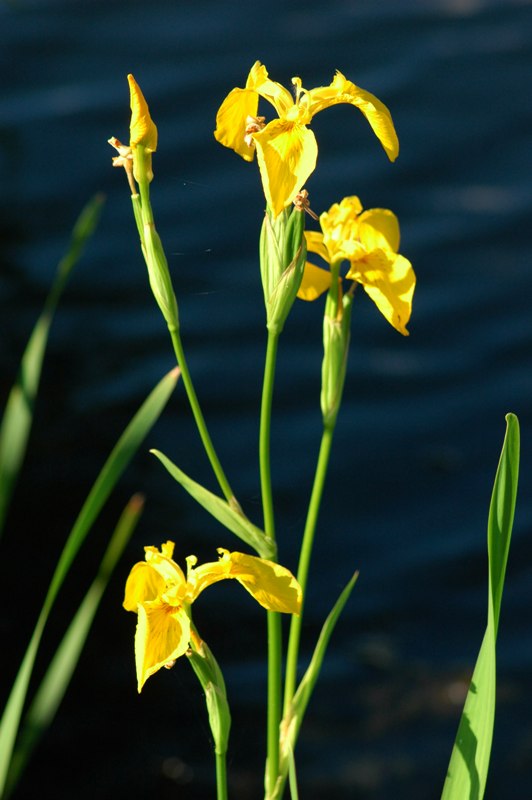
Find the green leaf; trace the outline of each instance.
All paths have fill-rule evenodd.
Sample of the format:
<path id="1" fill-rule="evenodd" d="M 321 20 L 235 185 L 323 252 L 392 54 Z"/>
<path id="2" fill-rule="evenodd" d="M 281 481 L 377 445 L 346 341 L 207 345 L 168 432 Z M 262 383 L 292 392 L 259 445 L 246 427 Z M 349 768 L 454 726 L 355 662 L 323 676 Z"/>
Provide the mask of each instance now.
<path id="1" fill-rule="evenodd" d="M 228 502 L 209 491 L 189 477 L 183 472 L 161 452 L 157 450 L 150 451 L 159 459 L 173 478 L 204 508 L 224 526 L 256 551 L 262 558 L 271 559 L 275 557 L 275 546 L 271 539 L 261 530 L 257 527 L 240 511 L 232 507 Z"/>
<path id="2" fill-rule="evenodd" d="M 88 240 L 94 231 L 100 215 L 103 202 L 102 195 L 96 195 L 83 209 L 72 231 L 70 246 L 58 266 L 54 282 L 45 303 L 44 308 L 33 330 L 22 358 L 18 376 L 8 398 L 0 430 L 0 535 L 3 528 L 12 493 L 25 455 L 33 417 L 34 406 L 38 390 L 46 346 L 51 325 L 58 302 L 74 266 L 81 256 Z"/>
<path id="3" fill-rule="evenodd" d="M 488 551 L 489 569 L 488 622 L 465 703 L 450 761 L 441 800 L 482 800 L 485 790 L 491 753 L 496 699 L 496 641 L 504 581 L 513 524 L 518 483 L 520 438 L 518 421 L 515 415 L 506 415 L 507 428 L 493 489 L 488 520 Z"/>
<path id="4" fill-rule="evenodd" d="M 144 503 L 140 496 L 134 495 L 126 506 L 116 526 L 102 560 L 96 576 L 70 624 L 42 680 L 26 715 L 18 742 L 15 749 L 8 773 L 5 798 L 10 796 L 22 774 L 31 755 L 40 738 L 51 723 L 64 696 L 76 667 L 101 599 L 113 571 L 138 522 Z"/>
<path id="5" fill-rule="evenodd" d="M 281 755 L 279 775 L 274 791 L 269 800 L 280 800 L 287 775 L 289 771 L 300 729 L 309 701 L 319 676 L 330 638 L 358 578 L 357 571 L 343 590 L 325 621 L 321 631 L 310 663 L 302 679 L 290 705 L 281 722 Z M 293 767 L 295 775 L 295 762 Z"/>
<path id="6" fill-rule="evenodd" d="M 7 702 L 0 724 L 0 797 L 4 789 L 8 769 L 31 674 L 39 645 L 45 625 L 60 588 L 78 551 L 115 485 L 162 411 L 175 387 L 180 372 L 176 367 L 162 379 L 145 401 L 125 430 L 105 463 L 82 508 L 70 533 L 55 570 L 35 628 Z"/>

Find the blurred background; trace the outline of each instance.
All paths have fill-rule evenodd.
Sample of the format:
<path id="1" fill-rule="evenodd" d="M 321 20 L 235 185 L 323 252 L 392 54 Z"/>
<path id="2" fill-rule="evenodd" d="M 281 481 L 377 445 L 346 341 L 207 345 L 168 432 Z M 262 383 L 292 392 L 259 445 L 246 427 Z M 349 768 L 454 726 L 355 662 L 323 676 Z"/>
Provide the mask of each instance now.
<path id="1" fill-rule="evenodd" d="M 329 83 L 336 69 L 389 105 L 402 147 L 392 166 L 358 110 L 335 106 L 312 121 L 321 152 L 318 169 L 308 184 L 313 209 L 320 213 L 345 195 L 358 194 L 364 206 L 392 208 L 401 222 L 401 252 L 413 262 L 418 279 L 409 339 L 392 330 L 362 290 L 354 302 L 350 361 L 313 564 L 304 635 L 304 656 L 309 656 L 323 620 L 355 568 L 361 576 L 337 629 L 297 748 L 300 791 L 305 800 L 439 799 L 467 682 L 484 632 L 487 589 L 486 530 L 488 504 L 509 410 L 519 415 L 522 434 L 521 483 L 499 635 L 499 696 L 488 798 L 526 797 L 532 790 L 532 545 L 530 540 L 532 507 L 531 136 L 532 5 L 530 0 L 298 0 L 263 3 L 96 0 L 5 0 L 0 3 L 0 401 L 4 403 L 23 349 L 83 203 L 98 190 L 108 197 L 99 228 L 71 279 L 53 327 L 29 453 L 2 541 L 2 699 L 10 688 L 66 535 L 109 450 L 145 396 L 174 362 L 166 329 L 149 291 L 123 172 L 111 168 L 110 136 L 128 140 L 129 102 L 126 74 L 134 72 L 160 131 L 151 196 L 179 299 L 184 345 L 212 436 L 235 491 L 248 514 L 261 524 L 256 448 L 265 328 L 256 249 L 264 204 L 257 168 L 214 142 L 216 109 L 230 89 L 243 85 L 256 58 L 285 86 L 297 74 L 307 89 Z M 202 694 L 185 659 L 155 676 L 137 696 L 133 655 L 134 616 L 121 610 L 124 580 L 145 545 L 175 539 L 177 559 L 192 553 L 211 560 L 217 546 L 240 546 L 193 503 L 147 451 L 157 446 L 195 479 L 215 488 L 181 388 L 122 481 L 78 559 L 60 598 L 37 665 L 39 675 L 88 585 L 120 511 L 135 490 L 147 496 L 144 516 L 110 584 L 68 695 L 15 797 L 34 798 L 44 787 L 53 798 L 213 798 L 215 789 L 210 741 Z M 281 561 L 294 570 L 320 436 L 321 303 L 296 303 L 281 342 L 274 410 L 272 459 Z M 231 796 L 237 800 L 260 798 L 264 751 L 265 623 L 259 607 L 235 585 L 219 585 L 207 592 L 195 610 L 196 624 L 224 667 L 234 719 L 229 758 Z"/>

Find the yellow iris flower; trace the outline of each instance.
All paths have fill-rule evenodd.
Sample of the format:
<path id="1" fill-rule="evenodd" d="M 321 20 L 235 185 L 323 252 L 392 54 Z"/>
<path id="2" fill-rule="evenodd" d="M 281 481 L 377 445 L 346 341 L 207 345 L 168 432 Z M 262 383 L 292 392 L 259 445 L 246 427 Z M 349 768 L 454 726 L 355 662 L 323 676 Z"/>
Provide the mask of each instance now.
<path id="1" fill-rule="evenodd" d="M 136 612 L 138 617 L 135 639 L 135 654 L 138 689 L 139 693 L 148 678 L 164 666 L 169 666 L 188 650 L 192 635 L 189 607 L 206 587 L 224 579 L 236 579 L 265 609 L 298 615 L 301 607 L 301 589 L 297 581 L 287 569 L 271 561 L 219 548 L 220 560 L 196 567 L 196 556 L 187 557 L 187 576 L 173 559 L 174 543 L 168 540 L 161 548 L 145 547 L 145 560 L 134 565 L 127 580 L 123 605 L 126 610 Z"/>
<path id="2" fill-rule="evenodd" d="M 399 149 L 398 140 L 389 110 L 378 98 L 357 86 L 337 71 L 330 85 L 307 90 L 302 87 L 301 79 L 294 76 L 295 97 L 280 84 L 270 80 L 265 66 L 257 60 L 249 73 L 245 88 L 234 88 L 224 100 L 217 114 L 215 138 L 225 146 L 231 148 L 247 161 L 251 161 L 256 150 L 266 201 L 276 217 L 294 200 L 315 168 L 318 150 L 314 134 L 307 127 L 314 115 L 326 108 L 341 103 L 353 105 L 362 111 L 391 161 L 397 157 Z M 259 98 L 267 99 L 274 107 L 279 117 L 264 125 L 265 118 L 257 116 Z"/>
<path id="3" fill-rule="evenodd" d="M 305 231 L 308 251 L 318 255 L 330 265 L 348 260 L 349 268 L 345 277 L 363 285 L 365 290 L 391 325 L 404 335 L 409 335 L 406 326 L 410 318 L 416 279 L 411 263 L 398 253 L 400 237 L 398 218 L 391 211 L 384 209 L 370 209 L 364 212 L 358 196 L 346 197 L 320 216 L 321 233 Z M 330 288 L 332 279 L 331 273 L 307 261 L 298 295 L 299 299 L 314 300 Z"/>

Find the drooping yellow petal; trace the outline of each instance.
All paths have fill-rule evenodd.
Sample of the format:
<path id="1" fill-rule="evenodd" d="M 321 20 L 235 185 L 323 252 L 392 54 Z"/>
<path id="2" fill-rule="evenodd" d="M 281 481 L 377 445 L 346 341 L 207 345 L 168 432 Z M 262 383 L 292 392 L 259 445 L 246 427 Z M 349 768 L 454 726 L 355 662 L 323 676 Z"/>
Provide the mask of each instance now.
<path id="1" fill-rule="evenodd" d="M 135 637 L 135 656 L 138 687 L 139 693 L 148 678 L 163 667 L 170 664 L 185 653 L 188 647 L 190 638 L 190 621 L 185 611 L 180 608 L 174 609 L 158 600 L 138 605 L 138 619 Z"/>
<path id="2" fill-rule="evenodd" d="M 194 599 L 209 585 L 225 579 L 235 579 L 264 607 L 269 610 L 299 615 L 302 597 L 300 586 L 290 571 L 278 564 L 264 559 L 236 552 L 229 553 L 226 549 L 219 549 L 220 558 L 218 562 L 206 563 L 189 571 L 189 581 L 194 587 Z"/>
<path id="3" fill-rule="evenodd" d="M 309 262 L 306 262 L 301 284 L 297 294 L 297 298 L 307 301 L 313 301 L 329 289 L 332 277 L 330 271 L 318 267 Z"/>
<path id="4" fill-rule="evenodd" d="M 157 128 L 151 118 L 147 103 L 140 88 L 136 82 L 132 74 L 127 75 L 130 93 L 131 118 L 130 129 L 130 146 L 142 145 L 152 152 L 155 152 L 157 148 Z"/>
<path id="5" fill-rule="evenodd" d="M 361 110 L 391 161 L 395 160 L 399 151 L 399 144 L 391 115 L 388 109 L 377 97 L 352 83 L 342 73 L 337 72 L 331 84 L 326 87 L 320 87 L 310 90 L 310 110 L 313 115 L 326 108 L 341 103 L 347 103 L 353 105 Z"/>
<path id="6" fill-rule="evenodd" d="M 358 234 L 360 240 L 367 250 L 371 250 L 379 248 L 389 250 L 395 253 L 399 251 L 400 237 L 399 223 L 396 216 L 392 211 L 385 209 L 370 209 L 360 214 L 358 221 L 359 225 Z"/>
<path id="7" fill-rule="evenodd" d="M 401 255 L 393 255 L 381 250 L 377 250 L 365 256 L 362 260 L 352 263 L 346 277 L 361 283 L 368 294 L 391 325 L 402 334 L 408 336 L 406 326 L 410 318 L 412 307 L 412 301 L 416 279 L 411 263 Z"/>
<path id="8" fill-rule="evenodd" d="M 315 169 L 317 156 L 317 144 L 313 133 L 303 125 L 277 120 L 273 120 L 261 131 L 254 135 L 258 160 L 265 197 L 274 215 L 278 216 L 294 199 L 297 193 L 302 189 L 308 178 Z"/>
<path id="9" fill-rule="evenodd" d="M 254 148 L 245 142 L 248 117 L 257 117 L 259 95 L 252 89 L 235 88 L 227 96 L 223 102 L 217 114 L 216 121 L 216 129 L 214 133 L 215 138 L 223 145 L 232 149 L 247 161 L 252 161 L 254 154 Z"/>
<path id="10" fill-rule="evenodd" d="M 136 612 L 140 603 L 153 600 L 164 590 L 166 583 L 164 578 L 151 566 L 145 562 L 138 562 L 131 570 L 126 582 L 124 602 L 123 600 L 123 606 L 126 610 Z"/>

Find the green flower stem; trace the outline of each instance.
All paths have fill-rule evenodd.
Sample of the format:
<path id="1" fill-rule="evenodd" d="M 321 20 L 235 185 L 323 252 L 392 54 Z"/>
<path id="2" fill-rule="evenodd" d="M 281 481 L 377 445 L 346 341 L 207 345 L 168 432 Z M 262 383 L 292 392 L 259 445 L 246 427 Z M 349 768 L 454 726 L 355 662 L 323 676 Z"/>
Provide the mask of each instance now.
<path id="1" fill-rule="evenodd" d="M 279 333 L 268 332 L 268 336 L 262 395 L 260 426 L 259 457 L 260 461 L 260 470 L 261 490 L 264 520 L 264 532 L 275 541 L 275 526 L 273 501 L 271 483 L 270 450 L 271 412 Z"/>
<path id="2" fill-rule="evenodd" d="M 186 360 L 179 330 L 168 325 L 177 362 L 181 370 L 181 375 L 196 424 L 205 450 L 219 485 L 226 499 L 234 509 L 240 507 L 234 495 L 230 485 L 221 465 L 210 437 L 192 381 Z"/>
<path id="3" fill-rule="evenodd" d="M 275 786 L 279 772 L 279 734 L 281 717 L 282 695 L 282 634 L 280 614 L 269 610 L 267 614 L 268 632 L 268 678 L 267 701 L 267 759 L 266 776 L 267 798 Z"/>
<path id="4" fill-rule="evenodd" d="M 139 194 L 132 196 L 134 214 L 141 242 L 142 251 L 147 264 L 151 285 L 168 327 L 177 361 L 197 428 L 206 453 L 220 487 L 226 499 L 235 509 L 239 506 L 214 448 L 194 387 L 185 356 L 180 334 L 177 307 L 167 261 L 162 244 L 156 232 L 153 213 L 150 200 L 149 180 L 148 176 L 149 168 L 147 155 L 142 147 L 137 147 L 135 155 L 135 163 L 138 174 Z"/>
<path id="5" fill-rule="evenodd" d="M 267 711 L 267 757 L 266 778 L 267 794 L 272 790 L 277 779 L 279 768 L 279 729 L 281 714 L 282 678 L 281 679 L 282 653 L 281 622 L 279 613 L 270 611 L 267 616 L 268 626 L 268 688 Z M 270 457 L 270 440 L 271 414 L 274 380 L 279 333 L 268 331 L 268 337 L 264 375 L 261 409 L 259 447 L 260 475 L 265 534 L 275 541 L 275 524 L 271 480 Z"/>
<path id="6" fill-rule="evenodd" d="M 221 754 L 216 752 L 215 754 L 216 764 L 216 776 L 217 796 L 217 800 L 228 800 L 227 782 L 226 759 L 226 753 Z"/>
<path id="7" fill-rule="evenodd" d="M 342 301 L 340 289 L 340 260 L 331 264 L 331 285 L 326 299 L 324 323 L 324 358 L 322 368 L 322 387 L 321 400 L 323 419 L 323 431 L 301 547 L 297 578 L 302 589 L 303 603 L 299 617 L 293 616 L 291 622 L 288 646 L 285 679 L 284 713 L 287 714 L 296 689 L 298 660 L 305 598 L 310 563 L 320 507 L 326 478 L 336 421 L 341 402 L 343 387 L 343 374 L 336 369 L 332 378 L 328 376 L 327 366 L 331 357 L 331 347 L 336 348 L 336 359 L 338 355 L 338 344 L 346 350 L 339 353 L 345 375 L 345 360 L 347 356 L 348 338 L 345 343 L 336 341 L 331 345 L 328 333 L 329 320 L 337 321 Z M 347 309 L 344 309 L 344 322 L 349 323 L 351 297 Z M 334 384 L 328 387 L 327 382 Z"/>
<path id="8" fill-rule="evenodd" d="M 332 444 L 335 425 L 335 419 L 332 423 L 324 426 L 314 480 L 301 547 L 297 578 L 302 590 L 303 601 L 300 616 L 292 616 L 291 621 L 287 655 L 285 682 L 284 709 L 285 715 L 289 708 L 296 689 L 298 659 L 305 597 L 310 563 L 318 518 L 326 477 Z"/>

